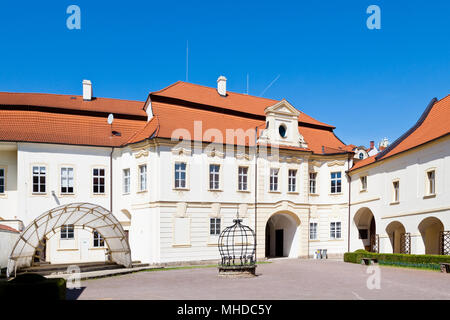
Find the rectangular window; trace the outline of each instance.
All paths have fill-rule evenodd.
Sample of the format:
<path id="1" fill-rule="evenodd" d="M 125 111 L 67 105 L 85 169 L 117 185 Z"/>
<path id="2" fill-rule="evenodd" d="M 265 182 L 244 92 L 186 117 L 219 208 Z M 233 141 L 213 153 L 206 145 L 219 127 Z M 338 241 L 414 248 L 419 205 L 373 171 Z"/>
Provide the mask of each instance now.
<path id="1" fill-rule="evenodd" d="M 130 193 L 130 170 L 129 168 L 127 169 L 123 169 L 123 193 L 127 194 Z"/>
<path id="2" fill-rule="evenodd" d="M 315 173 L 309 173 L 309 190 L 310 194 L 316 194 L 316 181 L 317 173 L 313 172 Z"/>
<path id="3" fill-rule="evenodd" d="M 74 192 L 74 169 L 70 167 L 62 167 L 61 170 L 61 194 L 73 194 Z"/>
<path id="4" fill-rule="evenodd" d="M 139 167 L 139 191 L 146 191 L 147 189 L 147 167 L 146 165 L 142 165 L 140 166 Z"/>
<path id="5" fill-rule="evenodd" d="M 393 184 L 393 202 L 399 202 L 399 181 L 394 181 Z"/>
<path id="6" fill-rule="evenodd" d="M 434 195 L 435 193 L 435 172 L 434 170 L 432 171 L 427 172 L 428 182 L 428 195 Z"/>
<path id="7" fill-rule="evenodd" d="M 74 225 L 64 225 L 62 226 L 61 227 L 61 233 L 60 238 L 63 239 L 74 239 Z"/>
<path id="8" fill-rule="evenodd" d="M 44 166 L 33 166 L 33 193 L 45 193 L 46 191 L 46 167 Z"/>
<path id="9" fill-rule="evenodd" d="M 5 170 L 4 168 L 0 168 L 0 194 L 6 193 L 5 192 L 5 184 L 6 186 L 5 180 L 6 182 Z"/>
<path id="10" fill-rule="evenodd" d="M 330 225 L 330 238 L 333 239 L 340 239 L 341 237 L 341 222 L 331 222 Z"/>
<path id="11" fill-rule="evenodd" d="M 104 247 L 104 238 L 96 231 L 94 231 L 93 234 L 94 238 L 93 239 L 93 247 Z"/>
<path id="12" fill-rule="evenodd" d="M 292 169 L 288 171 L 288 191 L 291 192 L 295 192 L 296 190 L 296 180 L 297 170 L 294 170 Z"/>
<path id="13" fill-rule="evenodd" d="M 209 186 L 211 190 L 218 190 L 219 188 L 219 177 L 220 165 L 211 164 L 209 167 Z"/>
<path id="14" fill-rule="evenodd" d="M 311 222 L 310 225 L 310 240 L 317 240 L 317 223 L 315 222 Z"/>
<path id="15" fill-rule="evenodd" d="M 210 235 L 220 235 L 220 227 L 221 219 L 219 218 L 211 218 L 210 221 Z"/>
<path id="16" fill-rule="evenodd" d="M 104 194 L 105 192 L 105 169 L 101 168 L 94 168 L 93 171 L 93 193 L 96 194 Z"/>
<path id="17" fill-rule="evenodd" d="M 248 189 L 248 167 L 239 167 L 238 172 L 238 190 L 241 191 L 247 191 Z"/>
<path id="18" fill-rule="evenodd" d="M 367 190 L 367 176 L 362 176 L 361 178 L 360 176 L 361 186 L 361 190 L 363 191 Z"/>
<path id="19" fill-rule="evenodd" d="M 271 168 L 270 171 L 270 191 L 278 191 L 278 177 L 279 169 L 275 168 Z"/>
<path id="20" fill-rule="evenodd" d="M 341 172 L 332 172 L 331 175 L 331 193 L 341 193 Z"/>
<path id="21" fill-rule="evenodd" d="M 182 163 L 175 163 L 175 188 L 186 188 L 186 163 L 180 162 Z"/>

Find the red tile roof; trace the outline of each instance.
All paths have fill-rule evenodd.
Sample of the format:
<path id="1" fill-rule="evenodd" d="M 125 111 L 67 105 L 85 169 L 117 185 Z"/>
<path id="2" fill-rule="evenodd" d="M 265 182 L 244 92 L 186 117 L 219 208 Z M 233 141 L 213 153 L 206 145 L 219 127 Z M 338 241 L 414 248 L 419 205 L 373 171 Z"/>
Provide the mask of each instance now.
<path id="1" fill-rule="evenodd" d="M 97 98 L 91 101 L 83 101 L 81 96 L 60 95 L 29 93 L 0 93 L 0 141 L 11 141 L 103 146 L 121 146 L 155 137 L 171 138 L 174 133 L 183 129 L 188 132 L 192 140 L 201 139 L 205 142 L 218 142 L 214 133 L 220 133 L 226 142 L 227 130 L 244 130 L 247 135 L 244 141 L 239 141 L 237 137 L 233 137 L 232 144 L 254 145 L 254 130 L 257 126 L 260 134 L 265 125 L 265 109 L 280 101 L 236 93 L 228 92 L 226 97 L 222 97 L 217 93 L 216 89 L 183 82 L 177 82 L 161 91 L 150 93 L 154 118 L 147 123 L 147 115 L 144 109 L 144 102 L 101 98 Z M 319 153 L 341 153 L 351 150 L 334 135 L 332 126 L 320 122 L 301 112 L 299 119 L 299 131 L 305 138 L 309 148 L 295 148 L 293 149 Z M 202 121 L 202 133 L 212 133 L 208 136 L 195 137 L 194 121 Z M 111 112 L 116 116 L 112 128 L 107 123 L 106 116 Z M 121 136 L 111 136 L 111 129 L 120 132 Z"/>
<path id="2" fill-rule="evenodd" d="M 242 112 L 261 116 L 265 116 L 265 109 L 279 102 L 278 100 L 263 98 L 244 94 L 236 93 L 228 91 L 226 97 L 220 96 L 215 88 L 198 85 L 181 81 L 179 81 L 159 91 L 151 93 L 151 97 L 162 97 L 182 100 L 194 103 Z M 332 128 L 335 128 L 333 126 L 323 123 L 301 112 L 299 119 L 300 122 Z"/>
<path id="3" fill-rule="evenodd" d="M 140 101 L 123 100 L 107 98 L 94 98 L 90 101 L 84 101 L 82 96 L 72 95 L 33 93 L 18 93 L 0 92 L 0 105 L 15 106 L 22 106 L 39 107 L 52 108 L 83 111 L 98 112 L 129 115 L 146 117 L 146 113 L 144 109 L 144 102 Z"/>
<path id="4" fill-rule="evenodd" d="M 355 170 L 369 164 L 380 161 L 422 145 L 447 135 L 450 133 L 450 94 L 444 98 L 429 105 L 417 123 L 407 132 L 381 152 L 375 156 L 371 157 L 359 162 L 352 167 L 351 171 Z"/>

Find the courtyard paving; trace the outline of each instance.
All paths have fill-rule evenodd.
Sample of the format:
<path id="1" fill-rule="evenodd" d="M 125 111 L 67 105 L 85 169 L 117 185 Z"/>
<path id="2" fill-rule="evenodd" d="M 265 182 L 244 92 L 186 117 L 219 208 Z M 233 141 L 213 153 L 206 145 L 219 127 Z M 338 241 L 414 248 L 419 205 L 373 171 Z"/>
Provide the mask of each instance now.
<path id="1" fill-rule="evenodd" d="M 233 299 L 275 299 L 347 299 L 351 300 L 382 299 L 450 299 L 450 274 L 432 271 L 380 266 L 380 289 L 369 289 L 367 285 L 368 278 L 375 274 L 367 272 L 369 267 L 332 260 L 279 259 L 267 264 L 257 265 L 257 277 L 251 278 L 221 278 L 217 276 L 217 268 L 203 268 L 142 272 L 106 278 L 85 280 L 81 282 L 81 290 L 68 290 L 68 299 L 98 299 L 102 300 L 119 299 L 148 299 L 152 300 L 165 299 L 181 300 L 190 299 L 220 300 Z"/>

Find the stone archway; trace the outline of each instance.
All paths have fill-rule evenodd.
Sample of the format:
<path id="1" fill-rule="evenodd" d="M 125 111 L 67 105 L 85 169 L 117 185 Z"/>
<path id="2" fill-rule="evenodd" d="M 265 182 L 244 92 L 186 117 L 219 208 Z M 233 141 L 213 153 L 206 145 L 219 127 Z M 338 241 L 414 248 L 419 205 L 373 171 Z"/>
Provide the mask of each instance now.
<path id="1" fill-rule="evenodd" d="M 392 253 L 410 253 L 410 238 L 408 238 L 409 234 L 406 234 L 406 230 L 402 223 L 398 221 L 390 222 L 386 228 L 386 232 L 389 237 L 392 248 Z"/>
<path id="2" fill-rule="evenodd" d="M 363 207 L 358 210 L 355 215 L 353 220 L 358 230 L 358 236 L 364 249 L 370 252 L 378 251 L 378 241 L 376 233 L 376 224 L 374 216 L 371 210 L 367 207 Z"/>
<path id="3" fill-rule="evenodd" d="M 282 257 L 297 258 L 299 254 L 299 233 L 300 220 L 294 213 L 287 211 L 279 212 L 272 215 L 266 222 L 265 235 L 265 257 Z"/>
<path id="4" fill-rule="evenodd" d="M 421 235 L 425 249 L 425 254 L 434 254 L 438 255 L 441 254 L 441 243 L 440 239 L 441 235 L 444 230 L 443 224 L 441 220 L 435 217 L 429 217 L 422 220 L 419 225 L 418 228 Z"/>
<path id="5" fill-rule="evenodd" d="M 89 203 L 71 203 L 73 204 L 62 205 L 43 213 L 28 225 L 23 231 L 14 246 L 9 258 L 7 272 L 8 276 L 16 270 L 31 266 L 36 257 L 41 258 L 39 254 L 45 246 L 46 240 L 50 238 L 64 226 L 72 226 L 97 232 L 103 238 L 106 245 L 109 250 L 110 260 L 126 267 L 131 267 L 131 253 L 125 233 L 120 223 L 112 213 L 103 207 Z"/>

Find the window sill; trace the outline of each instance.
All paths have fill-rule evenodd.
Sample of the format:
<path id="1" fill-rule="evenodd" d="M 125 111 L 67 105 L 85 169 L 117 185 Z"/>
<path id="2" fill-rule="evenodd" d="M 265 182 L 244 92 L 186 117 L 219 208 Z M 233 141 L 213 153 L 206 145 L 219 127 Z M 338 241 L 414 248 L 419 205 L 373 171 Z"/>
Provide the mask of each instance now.
<path id="1" fill-rule="evenodd" d="M 345 239 L 341 238 L 331 238 L 327 241 L 342 241 Z"/>
<path id="2" fill-rule="evenodd" d="M 267 191 L 270 193 L 281 194 L 281 191 L 275 190 L 269 191 L 271 190 Z"/>
<path id="3" fill-rule="evenodd" d="M 397 205 L 401 202 L 397 201 L 396 202 L 392 202 L 388 205 Z"/>
<path id="4" fill-rule="evenodd" d="M 102 197 L 106 196 L 106 193 L 92 193 L 92 196 L 96 196 L 100 197 L 104 196 Z"/>
<path id="5" fill-rule="evenodd" d="M 75 193 L 60 193 L 59 196 L 64 197 L 74 197 L 75 195 Z"/>
<path id="6" fill-rule="evenodd" d="M 317 193 L 309 193 L 309 196 L 319 196 L 319 194 Z"/>
<path id="7" fill-rule="evenodd" d="M 319 242 L 322 240 L 316 239 L 309 239 L 310 242 Z"/>
<path id="8" fill-rule="evenodd" d="M 366 193 L 367 191 L 367 189 L 362 189 L 358 192 L 362 193 Z"/>
<path id="9" fill-rule="evenodd" d="M 177 248 L 189 248 L 193 246 L 190 244 L 173 244 L 172 247 Z"/>
<path id="10" fill-rule="evenodd" d="M 437 197 L 436 196 L 436 194 L 429 194 L 431 195 L 427 195 L 423 196 L 423 199 L 428 199 Z"/>
<path id="11" fill-rule="evenodd" d="M 124 196 L 132 194 L 129 192 L 125 192 L 127 193 L 122 193 L 123 197 Z"/>
<path id="12" fill-rule="evenodd" d="M 301 192 L 295 191 L 288 191 L 287 194 L 299 195 L 300 193 Z"/>
<path id="13" fill-rule="evenodd" d="M 344 194 L 341 192 L 337 193 L 329 193 L 330 196 L 340 196 Z"/>
<path id="14" fill-rule="evenodd" d="M 7 198 L 7 193 L 0 193 L 0 199 L 3 198 Z"/>
<path id="15" fill-rule="evenodd" d="M 138 191 L 135 193 L 139 194 L 143 194 L 148 192 L 148 190 L 141 190 L 143 191 Z"/>
<path id="16" fill-rule="evenodd" d="M 58 248 L 57 251 L 77 251 L 80 249 L 76 248 Z"/>
<path id="17" fill-rule="evenodd" d="M 207 246 L 210 247 L 217 247 L 220 245 L 217 243 L 208 243 Z"/>
<path id="18" fill-rule="evenodd" d="M 223 192 L 223 190 L 221 189 L 208 189 L 208 191 L 213 192 Z"/>
<path id="19" fill-rule="evenodd" d="M 32 196 L 46 196 L 49 194 L 45 193 L 40 193 L 34 192 L 33 191 Z"/>
<path id="20" fill-rule="evenodd" d="M 106 250 L 106 247 L 92 247 L 87 250 L 93 250 L 95 251 L 98 250 L 96 251 L 101 250 Z"/>
<path id="21" fill-rule="evenodd" d="M 175 188 L 177 187 L 171 189 L 174 191 L 189 191 L 190 189 L 186 187 L 184 188 Z"/>
<path id="22" fill-rule="evenodd" d="M 251 191 L 249 190 L 236 190 L 236 192 L 243 193 L 251 193 Z"/>

